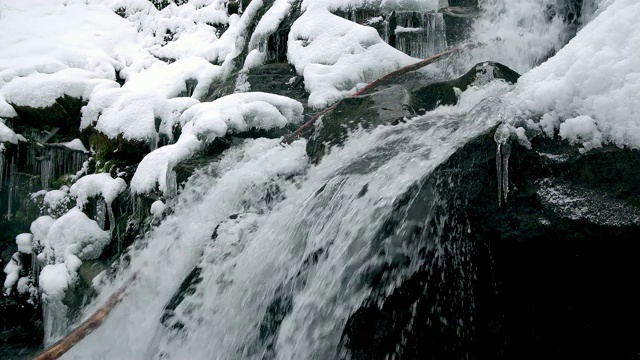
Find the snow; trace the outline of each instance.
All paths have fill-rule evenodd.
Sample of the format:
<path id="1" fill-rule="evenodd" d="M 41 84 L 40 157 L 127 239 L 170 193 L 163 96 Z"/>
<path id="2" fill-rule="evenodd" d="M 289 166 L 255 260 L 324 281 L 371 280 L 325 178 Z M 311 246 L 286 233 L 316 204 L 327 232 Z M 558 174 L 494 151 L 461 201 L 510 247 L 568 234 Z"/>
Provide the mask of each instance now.
<path id="1" fill-rule="evenodd" d="M 162 215 L 165 209 L 165 203 L 160 200 L 156 200 L 151 206 L 150 211 L 154 218 L 160 218 Z"/>
<path id="2" fill-rule="evenodd" d="M 261 18 L 251 35 L 251 38 L 249 42 L 249 50 L 257 49 L 260 44 L 265 41 L 268 36 L 276 31 L 282 21 L 288 14 L 294 1 L 295 0 L 275 0 L 273 4 Z"/>
<path id="3" fill-rule="evenodd" d="M 62 143 L 61 144 L 69 149 L 78 151 L 87 152 L 89 152 L 88 151 L 83 144 L 81 140 L 77 138 L 73 140 L 68 142 Z"/>
<path id="4" fill-rule="evenodd" d="M 104 199 L 107 205 L 110 206 L 114 199 L 125 190 L 127 186 L 125 181 L 120 178 L 112 178 L 110 174 L 106 173 L 95 174 L 87 175 L 77 180 L 77 182 L 70 187 L 70 194 L 76 197 L 77 205 L 79 208 L 83 208 L 88 201 L 88 199 L 94 196 L 101 195 Z"/>
<path id="5" fill-rule="evenodd" d="M 190 108 L 180 117 L 181 124 L 192 122 L 194 132 L 199 138 L 210 141 L 217 137 L 224 136 L 228 131 L 238 133 L 254 128 L 269 130 L 282 127 L 289 123 L 294 123 L 302 120 L 303 106 L 297 101 L 286 97 L 273 94 L 257 92 L 231 94 L 209 103 L 201 103 Z"/>
<path id="6" fill-rule="evenodd" d="M 31 287 L 31 278 L 26 276 L 25 277 L 21 277 L 18 281 L 16 287 L 16 291 L 17 289 L 18 293 L 23 294 L 29 291 Z"/>
<path id="7" fill-rule="evenodd" d="M 551 128 L 559 129 L 560 138 L 582 145 L 584 151 L 608 143 L 640 150 L 640 102 L 636 101 L 640 96 L 640 31 L 636 21 L 640 18 L 640 2 L 633 0 L 617 0 L 600 12 L 598 16 L 578 32 L 577 36 L 548 61 L 522 76 L 518 82 L 517 97 L 531 114 L 544 114 L 540 121 L 532 122 L 530 126 L 549 133 Z"/>
<path id="8" fill-rule="evenodd" d="M 103 231 L 96 222 L 87 217 L 79 208 L 73 208 L 58 219 L 50 226 L 44 245 L 44 253 L 49 262 L 60 263 L 65 262 L 70 256 L 76 256 L 81 260 L 92 259 L 98 257 L 104 248 L 110 241 L 110 235 L 108 231 Z"/>
<path id="9" fill-rule="evenodd" d="M 14 131 L 5 125 L 1 118 L 0 119 L 0 143 L 5 142 L 9 142 L 15 144 L 19 143 L 18 142 L 18 138 Z M 1 98 L 0 101 L 2 101 Z"/>
<path id="10" fill-rule="evenodd" d="M 23 233 L 16 236 L 16 242 L 18 249 L 19 252 L 26 254 L 31 254 L 32 252 L 32 245 L 33 235 L 29 233 Z"/>
<path id="11" fill-rule="evenodd" d="M 198 102 L 197 99 L 205 95 L 212 81 L 220 77 L 222 73 L 221 67 L 213 65 L 204 59 L 191 57 L 182 59 L 170 64 L 158 62 L 146 70 L 138 74 L 131 76 L 130 80 L 120 88 L 97 92 L 89 103 L 83 110 L 83 114 L 81 128 L 85 128 L 95 123 L 95 128 L 111 138 L 115 138 L 121 133 L 125 139 L 155 142 L 157 135 L 155 122 L 157 117 L 166 123 L 173 124 L 182 111 L 186 108 Z M 187 81 L 196 81 L 194 89 L 188 89 Z M 189 100 L 173 99 L 179 96 L 193 96 Z M 188 90 L 192 90 L 194 94 L 187 94 Z"/>
<path id="12" fill-rule="evenodd" d="M 185 126 L 181 135 L 176 143 L 159 148 L 146 155 L 140 163 L 131 181 L 131 189 L 134 194 L 152 192 L 158 184 L 159 190 L 166 194 L 168 193 L 167 178 L 174 166 L 181 161 L 189 158 L 203 147 L 203 143 L 197 139 L 195 135 L 190 132 L 190 126 Z"/>
<path id="13" fill-rule="evenodd" d="M 49 230 L 55 221 L 51 216 L 45 215 L 46 216 L 41 216 L 32 222 L 30 226 L 30 230 L 33 235 L 33 245 L 43 246 L 43 242 L 46 240 Z"/>
<path id="14" fill-rule="evenodd" d="M 63 299 L 65 292 L 74 279 L 73 275 L 68 271 L 67 267 L 63 262 L 58 264 L 53 264 L 45 266 L 40 273 L 39 280 L 40 287 L 43 292 L 43 296 L 46 296 L 58 299 Z"/>
<path id="15" fill-rule="evenodd" d="M 67 192 L 60 190 L 52 190 L 45 193 L 43 201 L 47 205 L 52 209 L 55 209 L 65 204 L 68 196 Z"/>
<path id="16" fill-rule="evenodd" d="M 26 106 L 34 108 L 43 108 L 51 106 L 55 104 L 57 99 L 66 96 L 88 100 L 92 92 L 98 87 L 107 88 L 119 87 L 117 83 L 113 81 L 99 78 L 99 75 L 87 70 L 74 68 L 67 68 L 51 74 L 35 73 L 25 77 L 18 77 L 14 79 L 2 88 L 3 95 L 8 103 L 20 106 Z"/>
<path id="17" fill-rule="evenodd" d="M 131 182 L 131 189 L 134 194 L 151 192 L 157 187 L 167 196 L 169 191 L 174 190 L 168 187 L 167 180 L 175 165 L 184 160 L 189 158 L 203 147 L 204 142 L 209 142 L 228 133 L 239 133 L 253 128 L 266 129 L 280 128 L 290 123 L 296 123 L 302 119 L 303 107 L 299 102 L 286 97 L 272 94 L 256 92 L 231 94 L 208 103 L 201 103 L 193 106 L 184 112 L 180 119 L 182 127 L 182 134 L 176 143 L 159 148 L 146 155 L 140 163 Z"/>
<path id="18" fill-rule="evenodd" d="M 14 2 L 4 2 L 0 22 L 0 46 L 3 50 L 0 56 L 0 116 L 11 117 L 16 114 L 6 102 L 39 107 L 51 105 L 56 98 L 65 95 L 87 99 L 97 86 L 114 87 L 119 86 L 114 81 L 118 71 L 125 79 L 129 73 L 140 71 L 156 60 L 136 43 L 138 34 L 133 24 L 117 15 L 110 9 L 98 3 L 88 5 L 81 2 L 54 0 L 50 1 L 36 0 Z"/>
<path id="19" fill-rule="evenodd" d="M 5 293 L 6 295 L 10 294 L 12 289 L 19 277 L 19 274 L 23 267 L 21 261 L 19 257 L 19 253 L 14 253 L 11 259 L 7 264 L 4 269 L 6 276 L 4 284 Z"/>
<path id="20" fill-rule="evenodd" d="M 357 24 L 332 14 L 327 10 L 318 6 L 312 6 L 294 23 L 289 34 L 288 45 L 288 61 L 295 66 L 297 73 L 304 76 L 305 87 L 309 94 L 308 105 L 315 108 L 323 108 L 356 91 L 358 86 L 362 86 L 388 73 L 418 61 L 385 43 L 374 28 Z"/>
<path id="21" fill-rule="evenodd" d="M 334 11 L 337 10 L 351 10 L 357 8 L 367 8 L 380 9 L 384 12 L 390 12 L 391 10 L 416 11 L 434 11 L 441 7 L 441 0 L 303 0 L 301 7 L 303 11 L 314 6 L 320 7 Z"/>

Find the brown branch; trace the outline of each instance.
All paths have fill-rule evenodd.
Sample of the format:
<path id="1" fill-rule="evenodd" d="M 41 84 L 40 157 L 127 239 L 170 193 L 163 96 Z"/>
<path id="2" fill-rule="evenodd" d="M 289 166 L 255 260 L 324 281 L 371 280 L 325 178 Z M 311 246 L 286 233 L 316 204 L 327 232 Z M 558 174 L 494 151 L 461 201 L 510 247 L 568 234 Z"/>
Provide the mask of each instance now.
<path id="1" fill-rule="evenodd" d="M 353 97 L 361 95 L 387 81 L 391 80 L 411 71 L 414 71 L 438 61 L 450 56 L 458 53 L 472 45 L 462 46 L 463 47 L 454 48 L 432 56 L 408 66 L 399 69 L 385 75 L 375 80 L 348 97 Z M 287 145 L 298 139 L 308 128 L 312 127 L 319 118 L 335 108 L 339 102 L 337 102 L 332 105 L 324 109 L 315 115 L 309 120 L 300 126 L 297 130 L 283 138 L 280 144 L 283 145 Z"/>
<path id="2" fill-rule="evenodd" d="M 113 309 L 124 297 L 126 291 L 137 278 L 137 271 L 113 294 L 109 297 L 107 301 L 95 312 L 91 316 L 63 338 L 36 356 L 31 360 L 54 360 L 59 358 L 70 349 L 102 324 L 108 315 Z"/>

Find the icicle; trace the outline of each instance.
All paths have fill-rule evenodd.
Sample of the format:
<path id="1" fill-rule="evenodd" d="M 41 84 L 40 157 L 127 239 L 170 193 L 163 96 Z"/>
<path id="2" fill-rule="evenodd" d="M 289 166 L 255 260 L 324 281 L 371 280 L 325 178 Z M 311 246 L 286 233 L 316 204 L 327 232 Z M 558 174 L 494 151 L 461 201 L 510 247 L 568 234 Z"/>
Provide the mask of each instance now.
<path id="1" fill-rule="evenodd" d="M 66 334 L 68 327 L 67 308 L 59 298 L 43 295 L 42 301 L 44 329 L 44 345 L 48 346 L 54 343 Z"/>
<path id="2" fill-rule="evenodd" d="M 400 12 L 391 14 L 386 22 L 384 34 L 385 41 L 399 50 L 411 56 L 421 58 L 426 58 L 430 56 L 441 52 L 445 50 L 447 46 L 445 28 L 445 24 L 443 14 L 432 12 Z"/>
<path id="3" fill-rule="evenodd" d="M 53 165 L 51 160 L 47 159 L 41 161 L 40 168 L 41 185 L 42 189 L 48 189 L 51 181 L 52 169 Z"/>
<path id="4" fill-rule="evenodd" d="M 40 263 L 37 257 L 35 249 L 33 250 L 31 257 L 31 267 L 32 281 L 34 285 L 34 286 L 38 286 L 38 282 L 40 273 Z"/>
<path id="5" fill-rule="evenodd" d="M 496 130 L 494 136 L 494 140 L 497 144 L 496 157 L 496 164 L 498 188 L 498 205 L 501 206 L 503 201 L 506 203 L 508 196 L 509 189 L 508 188 L 508 163 L 511 150 L 510 136 L 511 134 L 510 126 L 502 123 Z"/>
<path id="6" fill-rule="evenodd" d="M 172 170 L 167 174 L 166 187 L 166 191 L 164 195 L 169 199 L 175 197 L 177 194 L 177 176 L 176 172 Z"/>
<path id="7" fill-rule="evenodd" d="M 106 206 L 107 212 L 108 212 L 109 224 L 109 231 L 112 236 L 113 236 L 113 232 L 116 227 L 116 223 L 114 213 L 112 207 L 113 206 Z M 117 240 L 117 250 L 119 254 L 122 251 L 121 246 L 122 246 L 120 237 L 118 235 Z"/>
<path id="8" fill-rule="evenodd" d="M 2 189 L 4 177 L 4 166 L 5 162 L 4 147 L 0 148 L 0 189 Z"/>
<path id="9" fill-rule="evenodd" d="M 8 196 L 8 200 L 7 204 L 8 206 L 7 215 L 7 219 L 10 220 L 12 219 L 12 211 L 13 199 L 15 195 L 15 190 L 17 173 L 17 169 L 16 164 L 12 162 L 9 168 L 9 175 L 8 192 L 7 190 Z"/>
<path id="10" fill-rule="evenodd" d="M 507 202 L 509 190 L 508 186 L 509 182 L 508 178 L 509 170 L 508 166 L 509 158 L 511 151 L 511 143 L 508 139 L 502 146 L 502 181 L 503 192 L 502 190 L 503 195 L 503 199 L 505 203 Z"/>
<path id="11" fill-rule="evenodd" d="M 101 229 L 105 230 L 107 211 L 107 207 L 105 202 L 103 198 L 99 198 L 96 203 L 96 214 L 95 219 L 96 223 L 100 226 Z"/>
<path id="12" fill-rule="evenodd" d="M 499 208 L 502 204 L 502 181 L 503 179 L 502 174 L 502 170 L 501 149 L 502 145 L 499 141 L 497 144 L 496 157 L 496 166 L 497 176 L 498 188 L 497 186 L 498 194 L 498 202 Z"/>

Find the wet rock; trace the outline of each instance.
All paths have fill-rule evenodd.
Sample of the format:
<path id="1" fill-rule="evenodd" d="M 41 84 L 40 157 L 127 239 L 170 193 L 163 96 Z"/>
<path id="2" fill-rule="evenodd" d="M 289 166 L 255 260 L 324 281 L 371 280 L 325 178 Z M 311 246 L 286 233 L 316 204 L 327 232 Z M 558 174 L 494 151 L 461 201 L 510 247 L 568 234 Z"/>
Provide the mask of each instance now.
<path id="1" fill-rule="evenodd" d="M 382 125 L 395 124 L 413 115 L 407 104 L 409 93 L 403 86 L 395 85 L 369 94 L 342 99 L 333 110 L 319 119 L 314 132 L 307 144 L 307 153 L 312 161 L 317 162 L 323 157 L 329 147 L 342 144 L 351 132 L 359 128 L 368 129 Z"/>
<path id="2" fill-rule="evenodd" d="M 453 105 L 457 104 L 457 100 L 456 90 L 465 91 L 469 86 L 476 85 L 480 86 L 494 80 L 503 80 L 511 84 L 516 83 L 520 75 L 509 68 L 499 63 L 489 61 L 476 64 L 470 70 L 462 76 L 456 79 L 448 81 L 429 84 L 412 90 L 410 104 L 420 115 L 431 110 L 440 105 Z"/>
<path id="3" fill-rule="evenodd" d="M 635 255 L 640 248 L 636 239 L 640 231 L 640 191 L 633 184 L 640 182 L 640 174 L 631 170 L 640 164 L 640 151 L 610 146 L 585 154 L 558 139 L 534 139 L 532 151 L 515 145 L 510 156 L 509 177 L 510 198 L 503 206 L 498 205 L 495 161 L 496 145 L 491 132 L 469 142 L 427 178 L 423 180 L 398 201 L 397 212 L 400 218 L 388 220 L 384 234 L 403 234 L 407 244 L 420 244 L 422 258 L 439 260 L 424 264 L 389 295 L 385 293 L 393 269 L 386 269 L 373 284 L 374 291 L 364 306 L 352 315 L 343 333 L 343 359 L 385 359 L 502 358 L 543 359 L 594 356 L 598 357 L 633 358 L 638 352 L 638 330 L 629 330 L 626 324 L 640 320 L 640 312 L 635 305 L 640 298 L 629 284 L 635 280 Z M 411 231 L 403 231 L 401 226 L 409 222 L 420 224 Z M 578 216 L 567 210 L 567 202 L 580 210 Z M 443 223 L 433 223 L 434 213 L 443 214 Z M 442 200 L 439 205 L 428 201 L 435 193 Z M 439 228 L 438 236 L 432 236 L 434 228 Z"/>
<path id="4" fill-rule="evenodd" d="M 247 78 L 251 91 L 266 92 L 291 98 L 305 104 L 307 99 L 308 95 L 304 88 L 303 76 L 297 75 L 294 67 L 287 63 L 271 63 L 254 68 L 250 71 Z"/>
<path id="5" fill-rule="evenodd" d="M 74 140 L 73 139 L 79 137 L 78 123 L 80 123 L 81 113 L 81 108 L 87 103 L 83 100 L 65 95 L 55 100 L 54 104 L 45 108 L 34 108 L 26 106 L 20 106 L 15 104 L 11 104 L 20 119 L 13 122 L 13 128 L 15 132 L 24 134 L 29 133 L 32 128 L 49 132 L 55 131 L 57 142 Z"/>
<path id="6" fill-rule="evenodd" d="M 484 62 L 476 65 L 464 75 L 457 79 L 444 81 L 435 81 L 418 72 L 412 72 L 401 76 L 379 86 L 367 94 L 345 98 L 338 103 L 335 108 L 319 119 L 307 144 L 307 153 L 313 162 L 318 162 L 330 147 L 342 144 L 348 136 L 349 132 L 359 128 L 368 129 L 383 125 L 395 124 L 425 113 L 441 105 L 454 105 L 458 102 L 457 91 L 463 91 L 473 85 L 482 85 L 495 80 L 503 80 L 512 84 L 516 82 L 520 75 L 502 64 L 491 62 Z"/>

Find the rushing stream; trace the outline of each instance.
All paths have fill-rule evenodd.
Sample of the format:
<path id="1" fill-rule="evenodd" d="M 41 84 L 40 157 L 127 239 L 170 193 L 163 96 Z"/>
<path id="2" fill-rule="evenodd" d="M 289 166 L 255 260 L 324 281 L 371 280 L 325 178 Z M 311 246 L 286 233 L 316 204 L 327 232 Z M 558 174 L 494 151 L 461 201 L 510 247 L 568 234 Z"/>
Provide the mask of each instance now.
<path id="1" fill-rule="evenodd" d="M 458 185 L 455 178 L 441 179 L 429 197 L 417 197 L 411 189 L 429 179 L 433 171 L 470 140 L 514 117 L 514 110 L 498 97 L 510 89 L 505 85 L 491 85 L 466 102 L 448 109 L 440 109 L 399 125 L 354 132 L 342 147 L 333 149 L 318 165 L 309 165 L 303 139 L 283 148 L 276 139 L 239 140 L 207 168 L 197 172 L 168 205 L 173 211 L 127 254 L 131 262 L 118 271 L 114 282 L 102 286 L 97 299 L 83 311 L 90 315 L 110 294 L 136 272 L 137 280 L 102 326 L 64 355 L 62 359 L 333 359 L 348 356 L 343 348 L 342 333 L 349 319 L 371 295 L 374 287 L 382 285 L 387 295 L 419 269 L 448 266 L 465 263 L 445 256 L 464 256 L 464 246 L 453 249 L 443 236 L 445 224 L 463 231 L 464 224 L 451 224 L 445 210 L 458 204 L 443 204 L 438 190 Z M 489 1 L 482 2 L 482 16 L 474 27 L 473 38 L 484 46 L 457 60 L 462 70 L 481 60 L 498 60 L 520 72 L 529 70 L 565 43 L 565 24 L 557 19 L 550 22 L 544 10 L 553 0 Z M 407 241 L 415 228 L 426 229 L 417 241 Z M 500 171 L 506 179 L 508 168 L 506 160 Z M 414 213 L 415 203 L 421 201 L 421 214 Z"/>

